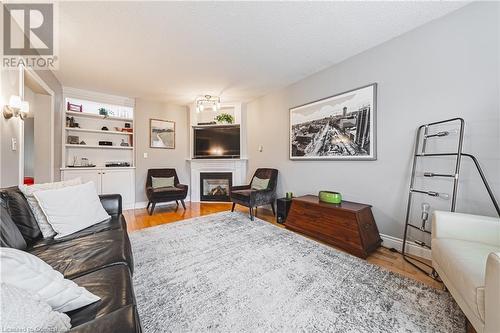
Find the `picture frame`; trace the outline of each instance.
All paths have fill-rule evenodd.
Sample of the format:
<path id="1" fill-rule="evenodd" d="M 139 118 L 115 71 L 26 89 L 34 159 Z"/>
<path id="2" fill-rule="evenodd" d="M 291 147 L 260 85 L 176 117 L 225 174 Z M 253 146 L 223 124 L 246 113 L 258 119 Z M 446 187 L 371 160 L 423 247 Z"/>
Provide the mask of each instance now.
<path id="1" fill-rule="evenodd" d="M 295 107 L 289 109 L 289 159 L 294 160 L 357 160 L 364 161 L 377 159 L 376 131 L 377 95 L 377 83 L 373 83 Z"/>
<path id="2" fill-rule="evenodd" d="M 157 119 L 150 119 L 150 148 L 175 149 L 175 122 L 173 121 Z"/>
<path id="3" fill-rule="evenodd" d="M 80 141 L 79 136 L 69 135 L 67 137 L 67 144 L 80 144 Z"/>

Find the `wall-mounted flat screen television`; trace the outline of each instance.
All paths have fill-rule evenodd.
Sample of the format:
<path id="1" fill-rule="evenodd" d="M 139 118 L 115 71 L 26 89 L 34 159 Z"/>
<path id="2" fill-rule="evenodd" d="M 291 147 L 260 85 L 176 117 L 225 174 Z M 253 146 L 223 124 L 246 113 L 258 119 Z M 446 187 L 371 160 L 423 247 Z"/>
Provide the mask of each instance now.
<path id="1" fill-rule="evenodd" d="M 240 127 L 236 125 L 231 125 L 229 126 L 197 127 L 194 127 L 194 158 L 198 159 L 205 158 L 240 158 Z"/>

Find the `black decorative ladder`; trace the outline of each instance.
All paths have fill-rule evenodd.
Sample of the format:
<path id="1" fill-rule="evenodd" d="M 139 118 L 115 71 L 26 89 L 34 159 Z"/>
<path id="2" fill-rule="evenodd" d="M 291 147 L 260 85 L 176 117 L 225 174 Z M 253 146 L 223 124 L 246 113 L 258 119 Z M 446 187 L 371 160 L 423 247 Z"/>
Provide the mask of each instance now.
<path id="1" fill-rule="evenodd" d="M 419 231 L 423 237 L 426 234 L 431 235 L 432 231 L 425 227 L 428 217 L 428 211 L 423 213 L 423 223 L 419 226 L 412 223 L 410 219 L 413 194 L 426 195 L 433 197 L 439 197 L 444 195 L 438 192 L 415 188 L 416 168 L 418 160 L 429 157 L 446 157 L 455 156 L 454 169 L 454 173 L 449 174 L 445 174 L 429 172 L 424 172 L 422 176 L 430 178 L 437 177 L 453 178 L 453 187 L 450 208 L 451 212 L 455 212 L 458 189 L 460 169 L 462 157 L 468 157 L 473 161 L 491 200 L 499 216 L 500 216 L 500 208 L 488 183 L 477 159 L 471 154 L 462 153 L 464 131 L 465 121 L 461 118 L 454 118 L 422 125 L 418 128 L 416 138 L 411 174 L 407 207 L 402 252 L 404 260 L 411 264 L 421 271 L 438 280 L 438 274 L 431 265 L 417 258 L 408 255 L 406 249 L 406 242 L 411 241 L 424 248 L 431 249 L 431 245 L 422 240 L 414 239 L 409 240 L 408 233 L 409 228 Z M 427 140 L 443 137 L 450 135 L 450 131 L 443 131 L 433 132 L 432 130 L 439 125 L 459 123 L 457 148 L 457 152 L 435 153 L 426 153 Z"/>

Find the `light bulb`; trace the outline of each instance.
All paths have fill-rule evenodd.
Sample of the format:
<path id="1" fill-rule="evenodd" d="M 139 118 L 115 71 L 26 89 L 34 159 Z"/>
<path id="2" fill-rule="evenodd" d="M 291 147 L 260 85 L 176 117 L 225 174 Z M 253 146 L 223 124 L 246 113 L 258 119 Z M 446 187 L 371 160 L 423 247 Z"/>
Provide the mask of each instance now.
<path id="1" fill-rule="evenodd" d="M 422 220 L 427 220 L 428 218 L 430 208 L 430 204 L 425 202 L 421 204 L 422 214 Z"/>
<path id="2" fill-rule="evenodd" d="M 30 103 L 26 101 L 22 101 L 21 104 L 21 112 L 25 113 L 29 113 L 30 108 L 29 104 Z"/>
<path id="3" fill-rule="evenodd" d="M 22 102 L 20 97 L 16 95 L 11 95 L 9 101 L 9 105 L 11 108 L 20 109 L 22 105 L 21 106 Z"/>
<path id="4" fill-rule="evenodd" d="M 425 227 L 429 217 L 430 204 L 424 202 L 424 203 L 421 204 L 422 213 L 421 214 L 421 218 L 422 222 L 421 226 L 421 230 L 425 230 Z"/>

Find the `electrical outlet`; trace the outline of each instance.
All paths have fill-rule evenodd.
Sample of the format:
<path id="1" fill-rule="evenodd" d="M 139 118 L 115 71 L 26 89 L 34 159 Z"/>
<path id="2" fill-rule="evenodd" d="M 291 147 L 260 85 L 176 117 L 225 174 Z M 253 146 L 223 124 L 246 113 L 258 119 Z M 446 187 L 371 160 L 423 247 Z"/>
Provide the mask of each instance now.
<path id="1" fill-rule="evenodd" d="M 143 158 L 146 159 L 148 158 L 148 153 L 143 153 Z"/>
<path id="2" fill-rule="evenodd" d="M 12 151 L 17 151 L 17 139 L 15 138 L 11 138 L 11 147 Z"/>

